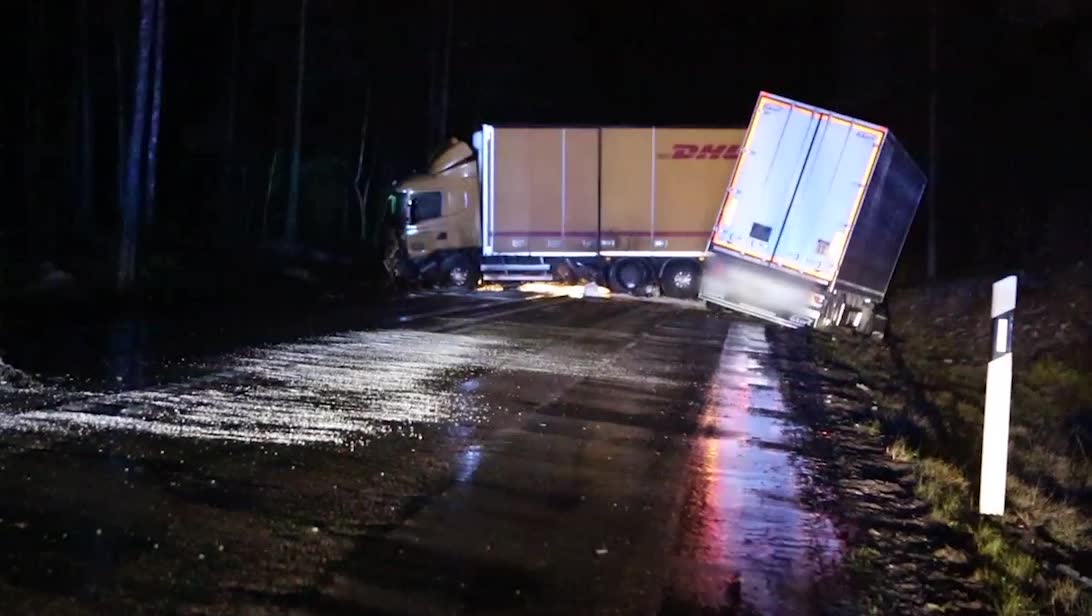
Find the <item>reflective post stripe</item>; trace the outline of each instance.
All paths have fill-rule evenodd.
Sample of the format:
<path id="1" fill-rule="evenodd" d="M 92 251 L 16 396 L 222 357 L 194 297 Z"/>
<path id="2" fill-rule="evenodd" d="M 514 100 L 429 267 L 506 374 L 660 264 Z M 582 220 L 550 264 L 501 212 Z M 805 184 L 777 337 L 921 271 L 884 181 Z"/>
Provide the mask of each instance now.
<path id="1" fill-rule="evenodd" d="M 980 486 L 980 514 L 1000 516 L 1004 514 L 1006 485 L 1012 378 L 1012 343 L 1013 321 L 1017 291 L 1017 277 L 1010 276 L 994 283 L 992 296 L 991 313 L 992 322 L 991 359 L 988 365 L 983 432 L 981 477 Z"/>

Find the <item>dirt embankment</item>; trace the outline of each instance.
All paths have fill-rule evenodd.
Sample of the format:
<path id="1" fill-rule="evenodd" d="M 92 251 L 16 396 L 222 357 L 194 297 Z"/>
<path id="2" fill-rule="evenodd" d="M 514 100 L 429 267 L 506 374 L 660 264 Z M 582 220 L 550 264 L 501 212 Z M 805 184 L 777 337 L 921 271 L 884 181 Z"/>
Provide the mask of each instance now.
<path id="1" fill-rule="evenodd" d="M 930 613 L 993 614 L 989 589 L 975 575 L 976 563 L 972 536 L 937 519 L 926 499 L 918 494 L 917 468 L 908 460 L 891 458 L 886 447 L 887 439 L 874 420 L 879 410 L 870 387 L 863 383 L 859 369 L 834 359 L 829 352 L 830 335 L 770 329 L 785 378 L 787 395 L 810 429 L 800 448 L 820 469 L 813 486 L 805 486 L 811 506 L 828 513 L 841 524 L 848 550 L 844 584 L 847 594 L 831 614 L 915 614 Z"/>
<path id="2" fill-rule="evenodd" d="M 891 330 L 885 342 L 818 333 L 796 341 L 783 335 L 796 360 L 811 362 L 820 377 L 802 378 L 793 389 L 823 413 L 814 420 L 829 433 L 838 467 L 831 471 L 840 493 L 839 505 L 860 528 L 854 560 L 862 574 L 863 596 L 884 613 L 913 606 L 964 612 L 986 606 L 993 613 L 1092 614 L 1092 591 L 1078 574 L 1092 575 L 1092 356 L 1088 351 L 1092 326 L 1092 270 L 1079 265 L 1061 273 L 1022 276 L 1014 329 L 1014 375 L 1007 510 L 1002 520 L 977 515 L 983 405 L 990 334 L 989 304 L 991 279 L 977 279 L 897 293 L 891 301 Z M 869 582 L 868 571 L 903 571 L 905 580 L 919 580 L 925 587 L 916 599 L 910 582 Z"/>

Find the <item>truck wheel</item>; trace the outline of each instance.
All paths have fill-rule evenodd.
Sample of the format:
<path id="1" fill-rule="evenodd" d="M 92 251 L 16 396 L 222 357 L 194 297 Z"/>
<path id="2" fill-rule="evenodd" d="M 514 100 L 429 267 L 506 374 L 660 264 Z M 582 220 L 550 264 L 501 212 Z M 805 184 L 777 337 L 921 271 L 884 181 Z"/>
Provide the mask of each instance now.
<path id="1" fill-rule="evenodd" d="M 692 299 L 697 297 L 700 286 L 701 273 L 698 267 L 691 263 L 683 261 L 667 263 L 662 273 L 660 281 L 664 294 L 670 297 L 681 299 Z"/>
<path id="2" fill-rule="evenodd" d="M 451 287 L 467 289 L 473 289 L 477 287 L 479 275 L 478 269 L 470 258 L 462 254 L 456 254 L 448 257 L 444 260 L 442 268 L 443 275 L 442 280 L 444 285 Z"/>
<path id="3" fill-rule="evenodd" d="M 641 261 L 633 259 L 628 259 L 619 262 L 612 268 L 611 277 L 616 286 L 622 291 L 633 292 L 645 286 L 651 277 L 648 268 Z"/>

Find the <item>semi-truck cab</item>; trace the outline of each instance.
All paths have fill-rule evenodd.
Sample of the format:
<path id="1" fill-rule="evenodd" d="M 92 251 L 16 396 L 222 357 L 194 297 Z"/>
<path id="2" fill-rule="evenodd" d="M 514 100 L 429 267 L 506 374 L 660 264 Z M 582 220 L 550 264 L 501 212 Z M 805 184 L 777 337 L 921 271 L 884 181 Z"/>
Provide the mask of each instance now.
<path id="1" fill-rule="evenodd" d="M 465 287 L 477 285 L 480 270 L 481 228 L 479 165 L 471 148 L 464 142 L 454 141 L 433 160 L 426 174 L 412 176 L 399 183 L 391 196 L 392 210 L 402 217 L 405 256 L 413 276 Z"/>

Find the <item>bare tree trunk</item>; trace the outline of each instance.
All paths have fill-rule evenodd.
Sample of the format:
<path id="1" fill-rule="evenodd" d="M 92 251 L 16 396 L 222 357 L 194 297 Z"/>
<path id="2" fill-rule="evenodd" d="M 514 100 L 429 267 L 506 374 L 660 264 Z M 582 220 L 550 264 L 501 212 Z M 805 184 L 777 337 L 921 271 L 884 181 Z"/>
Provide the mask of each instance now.
<path id="1" fill-rule="evenodd" d="M 40 63 L 38 49 L 41 5 L 34 1 L 30 0 L 28 7 L 28 30 L 30 35 L 26 39 L 26 72 L 27 86 L 24 90 L 24 123 L 26 148 L 23 159 L 26 227 L 25 236 L 28 248 L 32 253 L 40 249 L 38 233 L 38 189 L 37 183 L 40 166 L 41 151 L 41 121 L 40 102 L 37 97 L 36 85 L 44 76 L 39 74 Z"/>
<path id="2" fill-rule="evenodd" d="M 436 141 L 439 130 L 438 120 L 439 114 L 439 104 L 441 72 L 442 49 L 430 43 L 427 48 L 429 73 L 428 82 L 427 129 L 425 148 L 425 158 L 430 157 L 436 145 Z M 439 27 L 430 22 L 430 27 L 435 28 Z"/>
<path id="3" fill-rule="evenodd" d="M 368 171 L 361 197 L 360 198 L 364 208 L 365 213 L 369 202 L 370 191 L 372 184 L 373 177 L 375 174 L 376 167 L 375 162 L 376 158 L 377 148 L 373 147 L 372 151 L 369 157 Z M 368 240 L 367 229 L 362 221 L 362 233 L 364 233 L 362 239 Z"/>
<path id="4" fill-rule="evenodd" d="M 452 45 L 455 4 L 454 0 L 448 0 L 447 20 L 446 24 L 442 65 L 440 92 L 439 128 L 438 143 L 444 143 L 448 138 L 448 111 Z"/>
<path id="5" fill-rule="evenodd" d="M 300 23 L 298 40 L 299 46 L 298 53 L 296 95 L 294 118 L 294 130 L 289 182 L 289 190 L 284 233 L 284 239 L 288 242 L 294 242 L 297 235 L 297 224 L 300 196 L 300 161 L 301 139 L 302 97 L 305 72 L 306 31 L 307 9 L 307 0 L 300 0 Z"/>
<path id="6" fill-rule="evenodd" d="M 260 241 L 265 241 L 268 237 L 268 214 L 273 190 L 274 180 L 279 154 L 279 150 L 275 150 L 272 157 L 268 176 L 267 189 L 264 203 L 261 214 L 260 237 Z"/>
<path id="7" fill-rule="evenodd" d="M 228 81 L 228 110 L 224 146 L 224 159 L 221 171 L 220 186 L 221 197 L 220 202 L 220 212 L 217 217 L 221 222 L 221 226 L 226 226 L 223 221 L 237 220 L 238 214 L 234 212 L 236 191 L 235 177 L 236 159 L 236 121 L 238 101 L 238 87 L 240 68 L 240 27 L 242 8 L 241 2 L 236 2 L 233 22 L 230 71 Z M 230 236 L 230 229 L 220 229 L 219 237 L 226 239 Z"/>
<path id="8" fill-rule="evenodd" d="M 121 3 L 119 3 L 116 18 L 117 26 L 114 31 L 113 46 L 116 83 L 116 112 L 117 144 L 116 186 L 115 188 L 117 201 L 119 206 L 123 203 L 125 170 L 125 150 L 127 129 L 126 122 L 125 91 L 125 81 L 121 35 L 121 30 L 124 26 L 125 21 Z"/>
<path id="9" fill-rule="evenodd" d="M 938 75 L 937 64 L 937 0 L 931 0 L 929 10 L 929 59 L 930 81 L 929 104 L 929 168 L 927 204 L 927 277 L 930 281 L 935 280 L 937 273 L 936 201 L 937 187 L 938 130 L 937 123 Z"/>
<path id="10" fill-rule="evenodd" d="M 93 128 L 89 71 L 88 13 L 87 0 L 80 0 L 79 9 L 80 28 L 79 78 L 81 129 L 79 193 L 79 215 L 86 220 L 91 218 L 94 197 Z"/>
<path id="11" fill-rule="evenodd" d="M 388 179 L 391 175 L 391 168 L 389 163 L 382 164 L 382 170 L 377 166 L 376 152 L 382 147 L 383 137 L 383 132 L 379 131 L 376 137 L 372 157 L 372 171 L 367 178 L 365 188 L 365 199 L 367 200 L 371 185 L 371 179 L 377 175 Z M 371 236 L 370 241 L 373 248 L 384 249 L 384 229 L 387 227 L 388 217 L 395 213 L 387 211 L 387 207 L 391 207 L 389 203 L 380 211 L 377 222 L 371 231 Z"/>
<path id="12" fill-rule="evenodd" d="M 118 269 L 118 286 L 122 291 L 131 287 L 135 277 L 136 252 L 141 218 L 141 172 L 148 102 L 149 72 L 153 40 L 156 0 L 141 0 L 138 53 L 134 79 L 132 118 L 129 136 L 125 181 L 121 212 L 122 222 Z"/>
<path id="13" fill-rule="evenodd" d="M 351 204 L 349 192 L 349 187 L 345 186 L 342 201 L 340 202 L 344 205 L 340 209 L 339 219 L 335 235 L 334 236 L 339 244 L 344 240 L 355 235 L 349 231 L 348 227 L 350 218 Z"/>
<path id="14" fill-rule="evenodd" d="M 151 114 L 146 156 L 146 170 L 145 215 L 145 224 L 150 225 L 154 222 L 157 203 L 157 159 L 162 103 L 164 46 L 166 13 L 165 0 L 158 0 L 156 8 L 156 23 L 155 27 L 154 60 Z"/>
<path id="15" fill-rule="evenodd" d="M 364 105 L 364 110 L 360 134 L 360 144 L 355 177 L 353 182 L 353 186 L 357 199 L 360 221 L 360 240 L 367 240 L 367 223 L 366 200 L 361 190 L 360 184 L 364 168 L 364 160 L 369 122 L 371 113 L 371 98 L 372 90 L 369 85 L 366 93 Z"/>
<path id="16" fill-rule="evenodd" d="M 255 211 L 254 200 L 245 197 L 249 192 L 249 185 L 248 164 L 245 160 L 239 167 L 237 176 L 236 189 L 235 195 L 244 195 L 241 200 L 243 209 L 242 218 L 241 239 L 247 241 L 253 239 L 254 215 Z"/>

